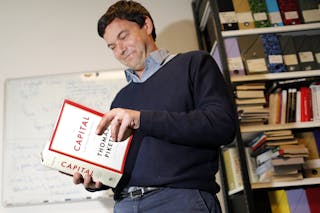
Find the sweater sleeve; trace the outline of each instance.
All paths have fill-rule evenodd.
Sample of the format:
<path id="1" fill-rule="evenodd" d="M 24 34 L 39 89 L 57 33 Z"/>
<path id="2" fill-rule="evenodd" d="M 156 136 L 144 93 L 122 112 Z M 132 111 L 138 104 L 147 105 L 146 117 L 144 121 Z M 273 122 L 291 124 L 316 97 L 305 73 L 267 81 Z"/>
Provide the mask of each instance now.
<path id="1" fill-rule="evenodd" d="M 156 111 L 141 111 L 140 128 L 146 135 L 172 143 L 180 144 L 188 146 L 215 148 L 233 141 L 235 133 L 235 127 L 236 117 L 231 102 L 230 96 L 224 79 L 214 59 L 208 54 L 198 51 L 198 54 L 194 54 L 190 59 L 188 63 L 189 75 L 189 82 L 192 93 L 192 97 L 194 104 L 193 110 L 182 112 Z"/>

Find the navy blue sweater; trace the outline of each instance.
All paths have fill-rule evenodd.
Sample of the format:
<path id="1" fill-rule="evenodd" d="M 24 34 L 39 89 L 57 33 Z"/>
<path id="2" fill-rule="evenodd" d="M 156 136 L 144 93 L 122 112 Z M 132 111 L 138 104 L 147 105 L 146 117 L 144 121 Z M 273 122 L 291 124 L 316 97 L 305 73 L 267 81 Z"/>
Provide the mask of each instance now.
<path id="1" fill-rule="evenodd" d="M 215 193 L 219 191 L 219 187 L 215 181 L 215 174 L 218 169 L 218 150 L 219 146 L 227 144 L 233 140 L 235 131 L 235 118 L 224 79 L 212 57 L 207 53 L 200 51 L 193 51 L 183 54 L 179 54 L 165 65 L 146 81 L 142 83 L 131 82 L 118 93 L 113 102 L 112 108 L 118 107 L 132 109 L 141 111 L 140 128 L 135 132 L 131 147 L 129 151 L 125 168 L 125 173 L 115 190 L 116 195 L 123 187 L 132 186 L 164 186 L 178 188 L 193 188 Z"/>

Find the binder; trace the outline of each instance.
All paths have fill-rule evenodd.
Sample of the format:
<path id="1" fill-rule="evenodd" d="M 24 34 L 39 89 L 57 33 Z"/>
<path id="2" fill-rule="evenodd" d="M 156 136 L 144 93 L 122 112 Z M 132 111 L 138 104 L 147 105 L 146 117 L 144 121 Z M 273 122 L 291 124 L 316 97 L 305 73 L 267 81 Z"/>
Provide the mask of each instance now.
<path id="1" fill-rule="evenodd" d="M 283 24 L 281 16 L 278 5 L 277 0 L 267 0 L 266 2 L 267 10 L 269 17 L 271 25 L 272 26 L 283 26 Z"/>
<path id="2" fill-rule="evenodd" d="M 282 35 L 278 37 L 279 39 L 280 44 L 282 52 L 285 65 L 286 65 L 287 71 L 297 71 L 301 70 L 296 52 L 297 52 L 294 44 L 293 37 L 291 36 L 286 35 Z"/>
<path id="3" fill-rule="evenodd" d="M 264 51 L 266 55 L 267 64 L 268 66 L 269 72 L 274 73 L 285 72 L 287 71 L 285 66 L 283 62 L 282 53 L 280 43 L 277 35 L 275 34 L 263 34 L 261 36 L 264 48 Z"/>
<path id="4" fill-rule="evenodd" d="M 302 23 L 302 19 L 300 14 L 297 0 L 278 0 L 278 4 L 280 11 L 283 23 L 285 24 L 283 25 L 291 25 L 300 24 Z"/>
<path id="5" fill-rule="evenodd" d="M 242 61 L 239 47 L 237 38 L 233 37 L 235 38 L 226 38 L 224 41 L 225 47 L 228 63 L 228 67 L 230 75 L 230 76 L 234 76 L 245 75 L 245 73 L 244 66 Z"/>
<path id="6" fill-rule="evenodd" d="M 254 19 L 255 27 L 259 28 L 264 27 L 269 27 L 271 26 L 269 18 L 267 14 L 267 9 L 266 4 L 264 0 L 249 0 L 250 8 L 253 14 Z"/>
<path id="7" fill-rule="evenodd" d="M 268 72 L 267 65 L 266 67 L 265 55 L 262 41 L 259 35 L 248 35 L 244 36 L 240 36 L 238 39 L 239 49 L 240 47 L 240 53 L 246 69 L 246 73 L 249 74 L 265 73 Z"/>
<path id="8" fill-rule="evenodd" d="M 231 30 L 237 30 L 239 29 L 236 16 L 234 9 L 232 0 L 218 0 L 217 2 L 219 11 L 219 15 L 220 21 L 222 25 L 222 30 L 226 30 L 224 31 Z"/>
<path id="9" fill-rule="evenodd" d="M 235 10 L 238 22 L 239 29 L 250 29 L 255 28 L 254 21 L 253 23 L 253 18 L 252 14 L 248 0 L 233 0 L 233 2 L 234 10 Z"/>
<path id="10" fill-rule="evenodd" d="M 310 35 L 312 42 L 312 49 L 315 59 L 315 60 L 317 64 L 317 69 L 320 69 L 320 35 L 312 35 L 311 37 Z"/>
<path id="11" fill-rule="evenodd" d="M 293 38 L 298 56 L 299 61 L 301 69 L 304 70 L 313 70 L 317 68 L 317 65 L 313 54 L 312 47 L 313 46 L 312 41 L 309 36 L 305 35 L 301 35 L 297 36 L 294 36 Z"/>
<path id="12" fill-rule="evenodd" d="M 320 8 L 319 10 L 320 1 L 318 0 L 298 0 L 300 10 L 302 15 L 303 21 L 305 23 L 317 22 L 320 21 Z"/>

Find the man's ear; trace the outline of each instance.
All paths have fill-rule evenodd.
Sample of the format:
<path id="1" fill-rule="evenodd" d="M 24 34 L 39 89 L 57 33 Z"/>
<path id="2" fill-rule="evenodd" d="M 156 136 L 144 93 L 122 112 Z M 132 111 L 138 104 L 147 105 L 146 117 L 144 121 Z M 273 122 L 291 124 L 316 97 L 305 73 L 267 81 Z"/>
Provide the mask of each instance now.
<path id="1" fill-rule="evenodd" d="M 153 30 L 153 26 L 154 27 L 151 19 L 149 18 L 151 17 L 146 16 L 145 21 L 144 27 L 146 30 L 148 35 L 151 35 Z"/>

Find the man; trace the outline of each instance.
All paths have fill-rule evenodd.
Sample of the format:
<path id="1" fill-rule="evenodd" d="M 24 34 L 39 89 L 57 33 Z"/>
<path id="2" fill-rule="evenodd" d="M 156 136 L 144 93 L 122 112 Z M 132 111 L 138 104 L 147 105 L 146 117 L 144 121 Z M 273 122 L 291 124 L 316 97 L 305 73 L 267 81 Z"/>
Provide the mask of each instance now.
<path id="1" fill-rule="evenodd" d="M 110 125 L 113 141 L 121 141 L 133 134 L 132 144 L 129 151 L 125 167 L 125 173 L 114 191 L 115 206 L 113 212 L 220 212 L 220 206 L 215 194 L 220 190 L 215 181 L 215 175 L 218 170 L 218 150 L 220 146 L 230 143 L 234 139 L 235 129 L 235 118 L 225 82 L 215 62 L 209 54 L 201 51 L 194 51 L 174 56 L 169 55 L 167 51 L 158 48 L 155 42 L 156 36 L 153 21 L 148 11 L 139 3 L 132 1 L 118 1 L 110 7 L 98 22 L 98 31 L 118 60 L 129 68 L 124 72 L 129 82 L 116 96 L 109 111 L 105 113 L 97 129 L 97 134 L 101 134 Z M 84 177 L 79 174 L 74 174 L 74 184 L 83 183 L 85 188 L 90 191 L 106 189 L 100 182 L 95 182 L 89 175 Z"/>

